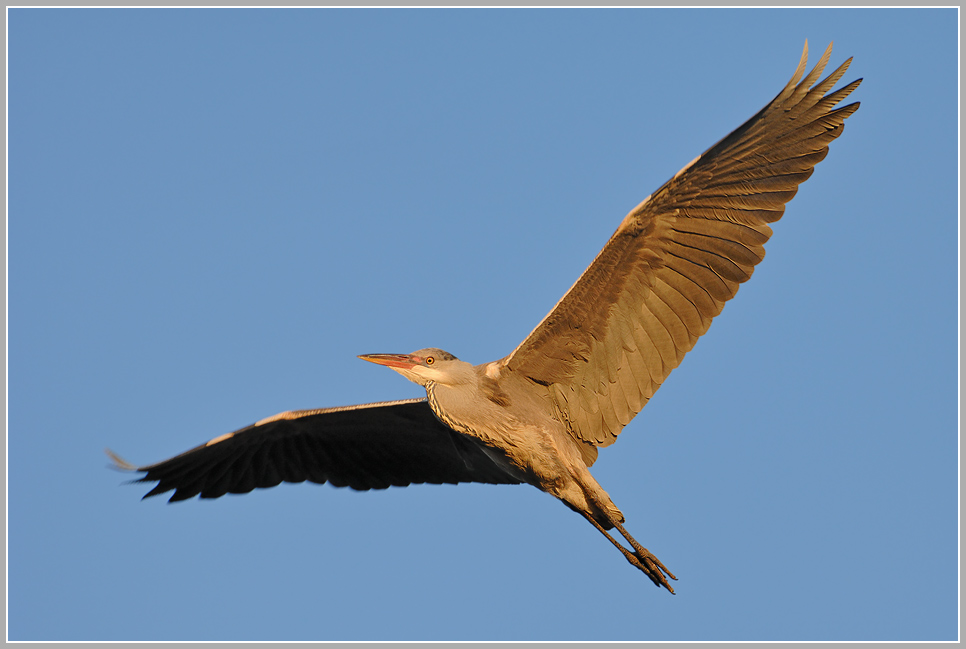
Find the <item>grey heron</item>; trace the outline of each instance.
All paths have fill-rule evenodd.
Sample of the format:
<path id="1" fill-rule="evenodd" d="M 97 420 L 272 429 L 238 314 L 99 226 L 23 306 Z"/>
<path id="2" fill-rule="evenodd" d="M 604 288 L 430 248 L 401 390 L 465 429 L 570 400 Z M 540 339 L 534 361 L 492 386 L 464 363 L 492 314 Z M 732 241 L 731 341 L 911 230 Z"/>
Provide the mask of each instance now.
<path id="1" fill-rule="evenodd" d="M 146 473 L 137 481 L 158 483 L 144 497 L 175 491 L 168 501 L 207 498 L 306 481 L 363 490 L 422 483 L 530 484 L 552 495 L 583 516 L 656 585 L 674 592 L 668 580 L 677 578 L 625 530 L 623 514 L 589 471 L 601 447 L 612 445 L 624 427 L 636 416 L 762 259 L 771 230 L 802 182 L 809 178 L 860 103 L 836 107 L 860 84 L 861 78 L 833 91 L 852 60 L 848 59 L 825 79 L 818 81 L 831 55 L 831 44 L 807 76 L 808 42 L 792 79 L 761 111 L 690 163 L 628 213 L 594 261 L 534 330 L 505 358 L 474 366 L 441 349 L 427 348 L 408 354 L 368 354 L 359 358 L 388 367 L 425 388 L 426 398 L 280 413 L 159 463 L 137 467 L 108 452 L 120 468 Z M 631 548 L 610 535 L 615 528 Z"/>

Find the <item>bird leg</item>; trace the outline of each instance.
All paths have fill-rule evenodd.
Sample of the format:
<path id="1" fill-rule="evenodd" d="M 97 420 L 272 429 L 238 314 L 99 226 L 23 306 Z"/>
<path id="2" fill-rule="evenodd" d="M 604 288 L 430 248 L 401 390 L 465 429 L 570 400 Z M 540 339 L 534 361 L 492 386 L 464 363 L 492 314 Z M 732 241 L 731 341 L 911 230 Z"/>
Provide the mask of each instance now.
<path id="1" fill-rule="evenodd" d="M 663 576 L 661 571 L 673 580 L 677 580 L 676 576 L 673 575 L 654 554 L 644 548 L 628 533 L 620 523 L 616 521 L 612 521 L 619 531 L 635 550 L 636 557 L 643 563 L 649 566 L 652 570 L 656 570 L 661 579 L 663 584 L 673 593 L 674 592 L 667 583 Z"/>
<path id="2" fill-rule="evenodd" d="M 626 532 L 619 523 L 614 523 L 623 536 L 629 541 L 636 551 L 632 553 L 610 535 L 593 516 L 585 512 L 581 512 L 589 522 L 593 524 L 624 556 L 630 563 L 645 573 L 657 587 L 666 587 L 673 595 L 675 591 L 666 580 L 665 574 L 672 579 L 677 579 L 654 555 L 644 548 Z"/>

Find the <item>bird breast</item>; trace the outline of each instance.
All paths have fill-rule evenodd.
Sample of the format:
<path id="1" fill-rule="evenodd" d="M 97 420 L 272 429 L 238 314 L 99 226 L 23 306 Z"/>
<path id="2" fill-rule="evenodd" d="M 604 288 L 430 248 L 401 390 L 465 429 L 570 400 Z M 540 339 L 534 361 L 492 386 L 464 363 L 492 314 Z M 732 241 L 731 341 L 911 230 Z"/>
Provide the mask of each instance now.
<path id="1" fill-rule="evenodd" d="M 515 477 L 553 494 L 572 473 L 572 465 L 585 469 L 576 445 L 556 421 L 547 416 L 541 416 L 542 408 L 526 408 L 524 403 L 511 403 L 504 393 L 505 405 L 498 400 L 485 396 L 487 389 L 479 384 L 473 389 L 463 386 L 452 386 L 430 383 L 426 387 L 429 404 L 438 418 L 453 430 L 473 438 L 492 451 L 488 455 L 502 468 Z"/>

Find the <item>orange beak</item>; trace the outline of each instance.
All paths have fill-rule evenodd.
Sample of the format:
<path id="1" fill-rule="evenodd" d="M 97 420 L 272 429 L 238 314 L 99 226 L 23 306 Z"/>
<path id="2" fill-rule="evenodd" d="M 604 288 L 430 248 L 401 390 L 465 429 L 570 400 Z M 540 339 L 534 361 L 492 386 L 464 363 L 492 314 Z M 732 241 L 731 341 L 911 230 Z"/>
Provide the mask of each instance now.
<path id="1" fill-rule="evenodd" d="M 395 367 L 405 369 L 410 369 L 419 363 L 413 359 L 412 355 L 402 354 L 367 354 L 365 355 L 359 355 L 358 358 L 374 363 L 390 367 Z"/>

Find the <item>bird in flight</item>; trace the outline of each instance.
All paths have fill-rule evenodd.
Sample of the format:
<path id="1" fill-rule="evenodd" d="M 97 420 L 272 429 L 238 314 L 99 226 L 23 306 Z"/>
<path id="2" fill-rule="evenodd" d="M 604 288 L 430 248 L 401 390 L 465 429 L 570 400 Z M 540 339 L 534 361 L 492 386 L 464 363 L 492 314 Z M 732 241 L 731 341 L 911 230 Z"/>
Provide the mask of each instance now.
<path id="1" fill-rule="evenodd" d="M 158 482 L 144 497 L 175 491 L 168 501 L 209 498 L 304 481 L 363 490 L 423 483 L 529 484 L 557 498 L 588 521 L 657 586 L 674 591 L 668 580 L 677 578 L 624 528 L 624 516 L 590 472 L 600 447 L 608 447 L 648 401 L 764 257 L 764 245 L 799 185 L 809 178 L 860 103 L 836 107 L 860 84 L 861 78 L 832 92 L 851 62 L 850 58 L 823 80 L 818 81 L 831 55 L 831 45 L 805 78 L 808 42 L 792 80 L 761 111 L 698 157 L 630 211 L 593 262 L 535 329 L 505 358 L 474 366 L 441 349 L 427 348 L 408 354 L 367 354 L 359 358 L 388 367 L 425 388 L 426 398 L 280 413 L 156 464 L 135 467 L 108 451 L 118 468 L 146 473 L 138 482 Z M 630 549 L 608 532 L 616 528 Z"/>

